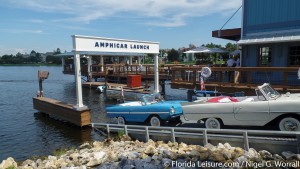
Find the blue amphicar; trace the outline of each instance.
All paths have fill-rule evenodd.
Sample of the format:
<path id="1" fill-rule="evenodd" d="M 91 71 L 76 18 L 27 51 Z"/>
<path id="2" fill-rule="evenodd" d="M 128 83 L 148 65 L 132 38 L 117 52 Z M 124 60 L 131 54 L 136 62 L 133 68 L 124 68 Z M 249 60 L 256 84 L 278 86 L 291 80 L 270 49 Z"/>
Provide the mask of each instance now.
<path id="1" fill-rule="evenodd" d="M 178 122 L 180 121 L 180 117 L 182 114 L 182 108 L 180 102 L 187 102 L 185 101 L 166 101 L 158 94 L 149 94 L 142 96 L 140 101 L 134 101 L 106 107 L 107 114 L 109 118 L 113 118 L 117 119 L 117 124 L 125 124 L 128 122 L 143 122 L 148 123 L 152 126 L 161 126 L 165 122 L 175 121 Z"/>

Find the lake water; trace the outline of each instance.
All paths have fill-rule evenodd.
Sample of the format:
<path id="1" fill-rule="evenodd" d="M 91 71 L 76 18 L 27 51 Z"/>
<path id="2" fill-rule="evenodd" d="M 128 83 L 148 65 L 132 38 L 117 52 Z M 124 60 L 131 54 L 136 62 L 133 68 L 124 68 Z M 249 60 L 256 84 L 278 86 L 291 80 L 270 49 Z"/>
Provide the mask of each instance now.
<path id="1" fill-rule="evenodd" d="M 75 147 L 87 141 L 104 139 L 90 128 L 81 128 L 55 120 L 46 117 L 33 108 L 32 98 L 36 96 L 38 89 L 38 80 L 37 73 L 40 67 L 28 66 L 0 66 L 0 162 L 8 157 L 12 157 L 18 161 L 24 160 L 33 156 L 50 155 L 55 149 L 64 148 Z M 76 95 L 74 77 L 73 75 L 63 75 L 61 67 L 53 66 L 42 66 L 41 69 L 50 72 L 49 78 L 43 82 L 44 96 L 70 103 L 76 104 Z M 83 98 L 84 104 L 91 108 L 91 114 L 92 122 L 107 122 L 105 111 L 105 105 L 110 104 L 117 104 L 111 101 L 106 101 L 105 96 L 97 93 L 94 89 L 83 89 Z M 186 99 L 186 91 L 170 89 L 170 85 L 166 84 L 166 100 L 177 99 Z"/>

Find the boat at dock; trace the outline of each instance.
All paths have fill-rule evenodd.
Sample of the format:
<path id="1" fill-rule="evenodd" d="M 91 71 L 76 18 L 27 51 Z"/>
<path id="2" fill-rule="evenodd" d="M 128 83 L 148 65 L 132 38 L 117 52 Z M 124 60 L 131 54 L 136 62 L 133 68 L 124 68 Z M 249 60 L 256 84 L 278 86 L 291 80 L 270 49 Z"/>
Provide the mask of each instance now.
<path id="1" fill-rule="evenodd" d="M 147 83 L 145 86 L 131 87 L 126 84 L 109 83 L 101 82 L 85 82 L 81 85 L 83 85 L 83 87 L 95 88 L 99 93 L 104 93 L 106 89 L 106 99 L 113 100 L 118 100 L 135 101 L 140 99 L 143 95 L 151 93 L 149 89 L 149 85 Z"/>
<path id="2" fill-rule="evenodd" d="M 126 86 L 122 86 L 116 87 L 108 86 L 108 87 L 106 90 L 106 99 L 117 100 L 135 101 L 140 99 L 143 96 L 151 93 L 149 89 L 148 88 L 140 87 L 130 88 Z"/>

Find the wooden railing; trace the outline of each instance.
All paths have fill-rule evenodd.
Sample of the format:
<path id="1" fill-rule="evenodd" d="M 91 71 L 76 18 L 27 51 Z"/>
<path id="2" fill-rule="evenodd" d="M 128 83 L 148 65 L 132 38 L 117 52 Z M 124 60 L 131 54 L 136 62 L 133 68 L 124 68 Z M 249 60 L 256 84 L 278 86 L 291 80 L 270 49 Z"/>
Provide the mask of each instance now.
<path id="1" fill-rule="evenodd" d="M 300 82 L 297 78 L 298 67 L 211 67 L 212 72 L 212 76 L 206 79 L 205 78 L 206 83 L 211 84 L 222 85 L 227 84 L 234 86 L 242 85 L 247 86 L 256 86 L 257 84 L 268 83 L 286 88 L 292 86 L 299 89 Z M 172 83 L 187 83 L 195 85 L 200 83 L 200 75 L 202 67 L 172 67 L 172 77 L 171 79 Z"/>
<path id="2" fill-rule="evenodd" d="M 128 65 L 120 64 L 107 64 L 103 66 L 101 65 L 91 65 L 90 68 L 91 71 L 94 76 L 101 75 L 115 75 L 117 76 L 121 74 L 123 75 L 132 74 L 138 74 L 142 75 L 151 76 L 154 74 L 154 65 L 152 64 L 145 64 L 141 65 L 137 64 Z M 178 67 L 185 66 L 182 64 L 165 64 L 163 65 L 159 65 L 159 73 L 162 75 L 166 75 L 171 77 L 172 72 L 172 67 Z M 87 74 L 88 70 L 88 69 L 87 65 L 81 65 L 81 71 L 83 75 Z M 74 72 L 74 69 L 69 68 L 75 66 L 69 66 L 69 65 L 64 67 L 64 72 L 68 71 L 69 72 Z"/>

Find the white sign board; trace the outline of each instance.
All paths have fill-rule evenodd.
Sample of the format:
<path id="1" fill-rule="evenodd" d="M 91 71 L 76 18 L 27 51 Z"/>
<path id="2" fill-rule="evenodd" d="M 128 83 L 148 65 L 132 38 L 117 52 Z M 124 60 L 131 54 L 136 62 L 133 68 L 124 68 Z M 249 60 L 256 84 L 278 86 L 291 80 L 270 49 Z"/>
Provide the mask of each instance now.
<path id="1" fill-rule="evenodd" d="M 158 54 L 159 52 L 159 44 L 158 42 L 138 41 L 134 40 L 116 39 L 108 38 L 96 37 L 86 36 L 74 35 L 72 36 L 73 40 L 73 51 L 86 51 L 107 52 L 111 52 L 132 53 L 146 53 Z"/>

